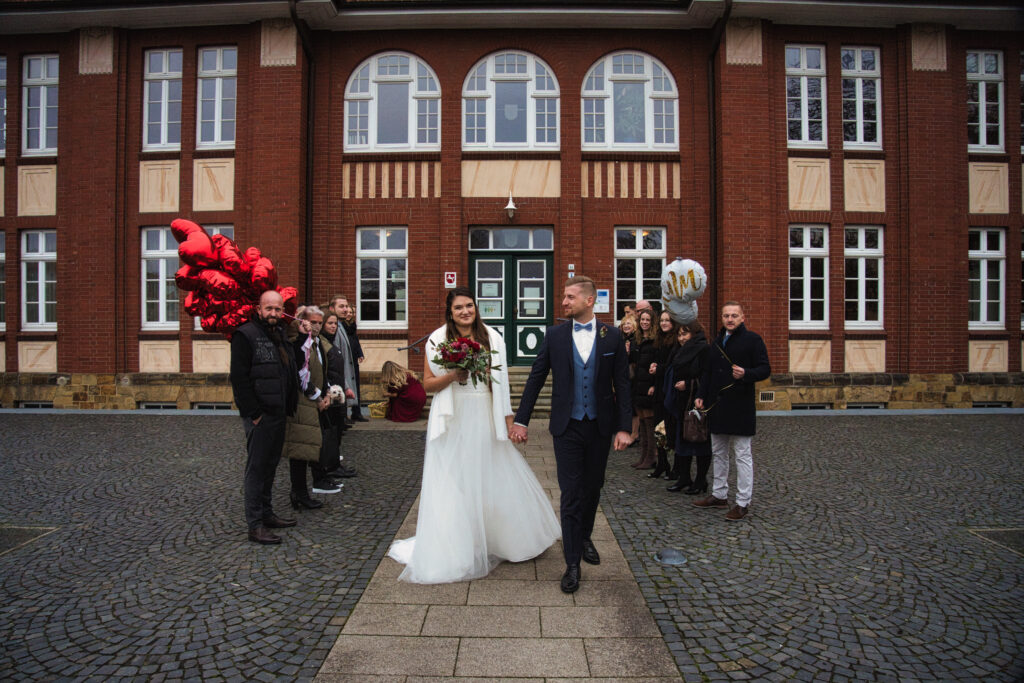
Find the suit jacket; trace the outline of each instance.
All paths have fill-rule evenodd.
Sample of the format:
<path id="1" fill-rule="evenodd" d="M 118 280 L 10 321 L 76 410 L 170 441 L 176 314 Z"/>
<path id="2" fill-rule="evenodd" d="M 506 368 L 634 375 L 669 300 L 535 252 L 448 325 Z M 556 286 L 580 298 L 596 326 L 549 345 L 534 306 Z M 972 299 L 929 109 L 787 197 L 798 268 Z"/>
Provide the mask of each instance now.
<path id="1" fill-rule="evenodd" d="M 553 372 L 551 417 L 548 430 L 556 437 L 565 432 L 573 409 L 574 381 L 574 365 L 571 354 L 576 353 L 572 335 L 572 321 L 548 328 L 537 357 L 534 362 L 515 417 L 515 422 L 527 426 L 536 400 L 549 372 Z M 595 340 L 595 360 L 597 364 L 594 390 L 597 397 L 599 431 L 605 436 L 618 431 L 631 431 L 632 405 L 627 355 L 623 338 L 618 328 L 597 321 Z"/>

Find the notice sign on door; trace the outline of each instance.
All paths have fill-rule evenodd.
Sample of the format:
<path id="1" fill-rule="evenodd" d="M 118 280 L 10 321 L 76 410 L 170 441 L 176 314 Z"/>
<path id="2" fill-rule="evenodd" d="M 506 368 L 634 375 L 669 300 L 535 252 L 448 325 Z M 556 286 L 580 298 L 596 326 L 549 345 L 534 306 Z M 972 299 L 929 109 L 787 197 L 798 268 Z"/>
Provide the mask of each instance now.
<path id="1" fill-rule="evenodd" d="M 446 271 L 444 274 L 444 284 L 445 288 L 450 289 L 457 287 L 457 273 L 452 271 Z"/>

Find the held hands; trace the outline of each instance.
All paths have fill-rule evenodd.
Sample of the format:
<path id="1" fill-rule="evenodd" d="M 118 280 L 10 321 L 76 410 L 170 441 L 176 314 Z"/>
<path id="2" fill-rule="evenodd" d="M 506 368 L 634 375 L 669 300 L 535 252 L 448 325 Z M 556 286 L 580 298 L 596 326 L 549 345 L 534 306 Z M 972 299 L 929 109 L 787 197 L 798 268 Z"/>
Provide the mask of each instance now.
<path id="1" fill-rule="evenodd" d="M 620 431 L 615 434 L 613 448 L 617 451 L 621 451 L 626 449 L 632 441 L 630 433 L 626 431 Z"/>
<path id="2" fill-rule="evenodd" d="M 737 365 L 732 365 L 732 375 L 734 379 L 742 379 L 745 373 L 745 369 Z"/>
<path id="3" fill-rule="evenodd" d="M 704 406 L 704 401 L 700 398 L 696 398 L 694 401 L 694 407 L 699 410 L 702 410 Z"/>
<path id="4" fill-rule="evenodd" d="M 513 424 L 508 429 L 508 439 L 514 443 L 526 443 L 528 439 L 528 428 L 521 425 Z"/>

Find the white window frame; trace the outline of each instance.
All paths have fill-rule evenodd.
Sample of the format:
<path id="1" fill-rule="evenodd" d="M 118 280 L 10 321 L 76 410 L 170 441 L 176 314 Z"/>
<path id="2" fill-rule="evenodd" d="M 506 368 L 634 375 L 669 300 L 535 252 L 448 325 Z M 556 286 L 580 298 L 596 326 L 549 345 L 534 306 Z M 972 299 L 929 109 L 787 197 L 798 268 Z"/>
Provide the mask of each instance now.
<path id="1" fill-rule="evenodd" d="M 844 323 L 846 329 L 864 329 L 879 330 L 884 329 L 884 229 L 880 226 L 866 226 L 846 225 L 844 229 Z M 867 285 L 873 279 L 877 280 L 877 290 L 878 320 L 866 320 L 867 297 Z M 852 320 L 847 317 L 846 307 L 851 301 L 857 304 L 857 318 Z M 870 278 L 867 273 L 867 265 L 869 261 L 877 262 L 877 278 Z M 852 299 L 847 296 L 846 287 L 852 281 L 857 283 L 857 295 Z M 867 246 L 867 235 L 872 232 L 876 233 L 876 247 Z M 856 233 L 856 246 L 849 244 L 849 232 Z M 850 261 L 854 262 L 856 272 L 851 273 L 849 269 Z"/>
<path id="2" fill-rule="evenodd" d="M 53 229 L 44 229 L 40 230 L 26 230 L 21 232 L 21 309 L 22 331 L 57 331 L 56 308 L 57 261 L 56 242 L 57 232 Z M 41 318 L 30 321 L 28 317 L 29 299 L 28 275 L 34 269 L 37 280 L 35 286 L 35 295 Z M 53 273 L 54 297 L 52 302 L 47 300 L 45 294 L 46 286 L 49 281 L 45 278 L 46 265 L 53 263 Z M 28 250 L 29 235 L 38 237 L 38 248 L 33 251 Z M 46 318 L 46 307 L 49 302 L 54 304 L 54 312 L 53 321 Z M 52 235 L 54 246 L 53 251 L 48 251 L 46 246 L 47 238 Z"/>
<path id="3" fill-rule="evenodd" d="M 634 295 L 630 297 L 622 297 L 621 301 L 633 304 L 640 299 L 648 299 L 656 310 L 660 310 L 661 288 L 661 273 L 667 257 L 667 229 L 663 226 L 649 226 L 619 225 L 614 227 L 612 235 L 614 250 L 614 270 L 615 312 L 618 319 L 620 283 L 631 282 Z M 649 294 L 644 294 L 643 262 L 647 260 L 659 260 L 660 267 L 656 278 L 650 278 Z M 634 246 L 630 248 L 619 248 L 618 243 L 619 231 L 634 231 Z M 620 261 L 633 261 L 635 270 L 633 278 L 619 277 L 619 265 Z M 645 233 L 656 232 L 661 235 L 661 247 L 644 248 Z"/>
<path id="4" fill-rule="evenodd" d="M 531 53 L 513 50 L 506 50 L 493 53 L 476 63 L 468 73 L 463 83 L 462 94 L 461 141 L 463 150 L 560 150 L 560 88 L 554 72 L 548 64 Z M 497 83 L 526 82 L 526 140 L 522 142 L 496 142 L 496 117 Z M 466 124 L 470 115 L 474 116 L 475 123 L 482 114 L 485 123 L 484 140 L 467 141 L 470 130 L 479 130 L 478 126 L 471 127 Z M 525 71 L 509 73 L 504 70 L 509 57 L 514 59 L 525 57 Z M 553 127 L 555 140 L 538 140 L 538 130 L 550 131 Z M 545 117 L 544 126 L 538 126 L 538 114 Z M 539 107 L 552 107 L 555 112 L 541 111 Z"/>
<path id="5" fill-rule="evenodd" d="M 7 60 L 6 56 L 0 55 L 0 158 L 4 158 L 6 154 L 6 133 L 7 129 L 6 125 L 7 105 Z"/>
<path id="6" fill-rule="evenodd" d="M 588 69 L 581 92 L 581 144 L 583 150 L 668 151 L 679 151 L 679 116 L 678 89 L 673 75 L 663 63 L 648 54 L 635 51 L 618 51 L 606 55 Z M 615 142 L 615 122 L 614 89 L 616 83 L 644 83 L 644 143 Z M 671 140 L 657 140 L 657 131 L 664 131 Z M 631 57 L 631 66 L 624 63 L 626 57 Z M 593 140 L 588 141 L 588 133 L 594 131 Z M 616 61 L 621 65 L 616 73 Z M 638 63 L 641 70 L 635 70 Z"/>
<path id="7" fill-rule="evenodd" d="M 968 252 L 968 330 L 1005 330 L 1006 276 L 1005 250 L 1006 244 L 1006 231 L 1002 228 L 981 227 L 969 229 Z M 991 319 L 988 314 L 988 307 L 994 300 L 987 294 L 994 279 L 989 276 L 989 264 L 995 264 L 997 268 L 996 282 L 998 293 L 998 319 Z M 998 248 L 993 249 L 988 246 L 989 238 L 993 235 L 998 235 Z M 970 308 L 975 302 L 978 306 L 978 319 L 972 319 Z M 974 235 L 978 235 L 979 248 L 971 250 L 970 245 Z M 972 277 L 970 270 L 974 263 L 979 264 L 978 277 Z M 972 282 L 978 282 L 978 299 L 971 292 Z"/>
<path id="8" fill-rule="evenodd" d="M 356 229 L 356 310 L 360 326 L 364 329 L 407 329 L 409 324 L 409 291 L 410 283 L 408 262 L 409 248 L 409 231 L 407 226 L 367 226 Z M 389 276 L 387 269 L 387 261 L 401 259 L 405 261 L 403 297 L 394 299 L 404 304 L 404 320 L 387 320 L 387 287 Z M 377 300 L 379 307 L 377 319 L 370 319 L 362 316 L 363 291 L 362 262 L 368 260 L 378 260 L 378 285 L 380 296 Z M 405 235 L 405 249 L 387 249 L 387 232 L 400 229 Z M 376 249 L 363 248 L 361 235 L 368 232 L 377 231 L 380 248 Z"/>
<path id="9" fill-rule="evenodd" d="M 180 265 L 178 258 L 177 243 L 173 236 L 169 227 L 155 226 L 141 228 L 141 330 L 178 330 L 180 325 L 180 308 L 182 302 L 175 285 L 174 276 Z M 157 280 L 162 286 L 158 287 L 158 297 L 152 301 L 158 304 L 159 314 L 156 320 L 149 319 L 147 310 L 150 300 L 147 293 L 148 287 L 152 279 L 148 274 L 147 264 L 156 261 L 158 269 Z M 159 234 L 160 246 L 152 250 L 147 248 L 147 236 L 153 233 Z M 173 293 L 175 297 L 172 305 L 167 293 Z"/>
<path id="10" fill-rule="evenodd" d="M 1005 127 L 1004 112 L 1005 89 L 1004 84 L 1004 62 L 1002 50 L 967 50 L 965 68 L 969 91 L 973 83 L 978 85 L 977 113 L 979 118 L 972 122 L 969 109 L 967 113 L 968 133 L 968 152 L 1004 152 Z M 998 116 L 997 129 L 998 127 L 997 141 L 989 141 L 988 124 L 982 124 L 982 120 L 987 120 L 983 115 L 991 105 L 990 95 L 986 86 L 994 83 L 998 101 L 995 105 Z M 986 57 L 996 57 L 997 73 L 985 73 Z M 978 143 L 970 143 L 970 131 L 973 125 L 978 127 Z M 972 72 L 971 67 L 972 57 L 977 70 Z M 971 104 L 971 95 L 968 91 L 966 103 Z"/>
<path id="11" fill-rule="evenodd" d="M 346 85 L 344 109 L 345 134 L 343 147 L 345 152 L 435 151 L 440 149 L 441 121 L 441 91 L 436 73 L 426 62 L 412 54 L 403 52 L 384 52 L 375 55 L 360 64 L 352 73 Z M 408 82 L 407 139 L 406 143 L 379 143 L 379 89 L 381 85 Z M 421 131 L 425 133 L 426 140 L 420 141 Z M 365 139 L 357 139 L 361 132 Z"/>
<path id="12" fill-rule="evenodd" d="M 182 72 L 181 67 L 176 71 L 170 68 L 172 56 L 176 56 L 180 66 L 183 61 L 183 52 L 181 48 L 167 48 L 161 49 L 147 50 L 144 55 L 145 70 L 143 96 L 143 151 L 168 150 L 181 150 L 182 81 Z M 149 142 L 149 131 L 152 124 L 158 124 L 160 133 L 160 142 Z M 151 59 L 157 55 L 161 55 L 162 69 L 158 71 L 151 71 Z M 150 119 L 151 109 L 150 105 L 158 103 L 160 108 L 159 118 L 155 121 Z M 170 90 L 176 80 L 178 91 L 178 100 L 172 99 Z M 158 98 L 151 100 L 151 91 L 158 86 L 160 91 Z M 171 121 L 173 107 L 177 104 L 177 121 Z M 171 132 L 177 130 L 177 142 L 170 141 Z"/>
<path id="13" fill-rule="evenodd" d="M 822 224 L 795 224 L 788 227 L 789 246 L 788 313 L 790 329 L 829 329 L 829 226 Z M 813 293 L 815 280 L 820 280 L 823 286 L 821 299 L 815 299 Z M 814 231 L 821 231 L 823 237 L 821 246 L 812 246 L 812 235 Z M 820 319 L 813 316 L 813 302 L 821 300 L 822 313 Z M 793 246 L 793 231 L 802 231 L 800 246 Z M 793 264 L 795 260 L 800 260 L 802 273 L 797 277 L 793 272 Z M 817 278 L 811 273 L 816 261 L 821 263 L 821 275 Z M 800 293 L 798 297 L 793 297 L 793 285 L 796 280 L 800 283 Z M 793 305 L 797 301 L 802 309 L 799 316 L 793 315 Z"/>
<path id="14" fill-rule="evenodd" d="M 0 331 L 6 331 L 6 236 L 4 232 L 0 230 Z"/>
<path id="15" fill-rule="evenodd" d="M 238 70 L 238 46 L 200 47 L 197 57 L 197 85 L 196 146 L 200 149 L 233 149 L 237 138 Z M 210 140 L 203 140 L 203 126 L 202 109 L 204 101 L 203 96 L 203 84 L 208 81 L 213 81 L 215 92 L 212 100 L 214 104 L 214 137 Z M 203 69 L 203 54 L 211 51 L 216 53 L 216 67 L 212 69 Z M 229 51 L 234 52 L 236 68 L 232 69 L 224 67 L 224 56 Z M 227 82 L 232 82 L 234 89 L 234 97 L 224 97 L 224 89 Z M 232 134 L 229 140 L 224 134 L 224 124 L 229 121 L 233 123 Z M 228 100 L 233 103 L 234 110 L 232 116 L 225 116 L 225 104 Z"/>
<path id="16" fill-rule="evenodd" d="M 785 48 L 786 108 L 786 127 L 788 148 L 813 149 L 827 149 L 827 122 L 826 51 L 824 45 L 795 44 L 787 44 Z M 809 85 L 812 80 L 819 81 L 821 109 L 821 140 L 815 140 L 810 137 Z M 800 90 L 798 100 L 800 109 L 801 135 L 799 139 L 791 137 L 789 129 L 790 118 L 789 111 L 790 101 L 794 99 L 789 93 L 790 79 L 798 79 Z M 808 55 L 810 50 L 817 50 L 820 54 L 820 68 L 808 67 Z M 799 50 L 799 65 L 789 66 L 790 50 Z"/>
<path id="17" fill-rule="evenodd" d="M 876 47 L 842 46 L 841 51 L 841 66 L 847 53 L 852 53 L 854 64 L 853 68 L 848 68 L 844 65 L 841 72 L 843 145 L 845 149 L 882 149 L 882 106 L 880 49 Z M 873 119 L 867 119 L 864 112 L 866 100 L 864 92 L 866 83 L 873 83 L 875 91 L 875 115 Z M 849 121 L 855 124 L 856 135 L 854 140 L 846 140 L 846 125 Z M 875 140 L 865 140 L 865 124 L 875 124 Z M 872 53 L 874 57 L 874 68 L 863 68 L 863 58 L 866 53 Z M 847 101 L 852 102 L 855 111 L 853 119 L 847 119 L 846 106 Z M 853 98 L 847 98 L 846 81 L 853 81 Z"/>
<path id="18" fill-rule="evenodd" d="M 59 117 L 59 55 L 55 54 L 25 55 L 23 63 L 22 98 L 22 151 L 25 156 L 51 156 L 57 154 L 57 140 Z M 31 117 L 29 113 L 38 109 L 38 131 L 39 141 L 36 147 L 29 147 L 29 131 L 37 129 L 29 127 Z M 38 92 L 39 107 L 30 107 L 30 101 L 32 92 Z M 33 66 L 41 67 L 40 76 L 29 77 Z M 47 144 L 47 131 L 52 129 L 54 137 L 52 146 Z M 51 101 L 57 102 L 51 106 Z"/>

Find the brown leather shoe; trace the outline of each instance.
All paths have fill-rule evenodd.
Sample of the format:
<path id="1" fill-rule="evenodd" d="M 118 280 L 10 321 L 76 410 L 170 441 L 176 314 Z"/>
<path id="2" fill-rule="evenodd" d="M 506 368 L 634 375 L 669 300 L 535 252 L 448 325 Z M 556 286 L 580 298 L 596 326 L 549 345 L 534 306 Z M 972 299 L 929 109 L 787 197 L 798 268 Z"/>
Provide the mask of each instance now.
<path id="1" fill-rule="evenodd" d="M 270 529 L 287 528 L 296 526 L 296 519 L 287 519 L 278 517 L 275 513 L 264 519 L 263 522 L 263 526 Z"/>
<path id="2" fill-rule="evenodd" d="M 693 502 L 692 505 L 701 508 L 711 509 L 712 508 L 728 508 L 729 506 L 727 499 L 718 499 L 712 495 Z"/>
<path id="3" fill-rule="evenodd" d="M 279 544 L 283 541 L 280 537 L 273 534 L 264 526 L 260 525 L 250 530 L 248 536 L 249 540 L 261 544 L 268 545 L 275 544 Z"/>
<path id="4" fill-rule="evenodd" d="M 725 519 L 729 521 L 737 521 L 743 519 L 747 514 L 749 506 L 742 506 L 734 505 L 725 516 Z"/>

